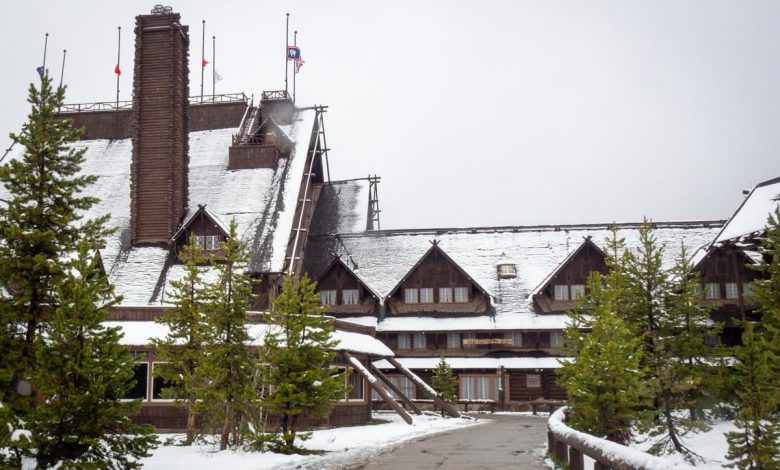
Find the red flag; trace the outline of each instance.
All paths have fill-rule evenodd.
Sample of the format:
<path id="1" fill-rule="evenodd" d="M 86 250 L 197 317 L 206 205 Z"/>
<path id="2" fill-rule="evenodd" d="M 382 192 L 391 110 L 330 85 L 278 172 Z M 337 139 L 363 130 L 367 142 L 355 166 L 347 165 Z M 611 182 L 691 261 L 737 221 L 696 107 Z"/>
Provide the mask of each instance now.
<path id="1" fill-rule="evenodd" d="M 118 75 L 119 76 L 121 75 L 121 71 L 118 62 L 116 66 L 115 65 L 114 73 Z"/>
<path id="2" fill-rule="evenodd" d="M 202 67 L 205 68 L 208 64 L 209 62 L 204 58 L 206 57 L 202 57 Z"/>

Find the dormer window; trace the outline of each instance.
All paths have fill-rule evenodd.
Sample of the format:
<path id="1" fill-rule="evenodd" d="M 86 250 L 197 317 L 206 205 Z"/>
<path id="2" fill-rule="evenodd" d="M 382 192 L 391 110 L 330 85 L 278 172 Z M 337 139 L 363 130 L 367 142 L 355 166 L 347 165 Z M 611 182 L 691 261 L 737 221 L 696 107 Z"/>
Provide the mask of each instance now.
<path id="1" fill-rule="evenodd" d="M 196 235 L 195 240 L 197 247 L 202 250 L 211 251 L 215 251 L 220 249 L 220 235 L 208 235 L 206 236 Z"/>
<path id="2" fill-rule="evenodd" d="M 500 279 L 508 279 L 517 277 L 517 272 L 516 265 L 511 263 L 503 263 L 498 265 L 498 274 Z"/>
<path id="3" fill-rule="evenodd" d="M 581 284 L 574 284 L 570 286 L 571 294 L 571 298 L 572 300 L 576 300 L 580 297 L 585 295 L 585 285 Z"/>
<path id="4" fill-rule="evenodd" d="M 720 292 L 720 285 L 717 283 L 705 283 L 705 299 L 718 299 L 721 297 Z"/>
<path id="5" fill-rule="evenodd" d="M 465 303 L 469 302 L 469 287 L 454 287 L 454 298 L 456 303 Z"/>
<path id="6" fill-rule="evenodd" d="M 560 301 L 567 301 L 570 299 L 569 294 L 569 286 L 564 284 L 565 285 L 554 285 L 554 299 Z"/>
<path id="7" fill-rule="evenodd" d="M 725 284 L 725 298 L 728 299 L 737 299 L 739 296 L 736 282 L 728 282 L 726 283 Z"/>
<path id="8" fill-rule="evenodd" d="M 413 303 L 419 303 L 418 296 L 418 290 L 415 288 L 407 288 L 405 289 L 404 290 L 404 302 L 408 304 Z"/>
<path id="9" fill-rule="evenodd" d="M 320 290 L 320 305 L 324 306 L 329 305 L 337 305 L 337 290 Z"/>
<path id="10" fill-rule="evenodd" d="M 433 303 L 434 301 L 433 292 L 433 288 L 420 288 L 419 291 L 419 302 L 422 303 Z"/>
<path id="11" fill-rule="evenodd" d="M 344 305 L 351 305 L 359 303 L 359 289 L 342 289 L 342 301 Z"/>
<path id="12" fill-rule="evenodd" d="M 449 287 L 439 288 L 439 303 L 452 303 L 454 300 L 453 293 L 453 289 Z"/>

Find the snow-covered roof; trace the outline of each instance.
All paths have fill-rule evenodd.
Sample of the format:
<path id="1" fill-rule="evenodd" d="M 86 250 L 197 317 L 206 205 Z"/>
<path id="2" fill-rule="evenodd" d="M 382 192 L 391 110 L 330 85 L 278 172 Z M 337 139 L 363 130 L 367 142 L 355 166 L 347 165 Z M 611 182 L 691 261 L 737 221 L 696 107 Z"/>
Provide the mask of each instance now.
<path id="1" fill-rule="evenodd" d="M 356 180 L 334 181 L 322 185 L 315 212 L 310 225 L 310 234 L 330 234 L 360 232 L 365 231 L 368 223 L 369 193 L 370 184 L 368 179 L 354 179 Z"/>
<path id="2" fill-rule="evenodd" d="M 567 316 L 563 314 L 540 314 L 536 312 L 530 294 L 571 252 L 579 247 L 584 236 L 591 236 L 594 243 L 603 248 L 609 232 L 609 224 L 600 225 L 463 229 L 397 230 L 310 236 L 305 259 L 306 271 L 319 273 L 332 258 L 323 254 L 337 254 L 354 262 L 353 271 L 384 297 L 389 292 L 430 247 L 430 239 L 437 239 L 442 249 L 496 299 L 494 316 L 459 317 L 452 315 L 446 318 L 426 317 L 394 317 L 390 315 L 377 324 L 377 331 L 516 330 L 543 330 L 564 328 Z M 660 243 L 666 243 L 667 247 L 663 261 L 664 266 L 671 267 L 678 253 L 681 240 L 691 251 L 710 242 L 721 227 L 721 222 L 656 223 L 655 235 Z M 620 236 L 625 238 L 628 249 L 638 248 L 638 224 L 618 224 Z M 508 257 L 516 263 L 517 278 L 499 279 L 496 266 Z"/>
<path id="3" fill-rule="evenodd" d="M 549 273 L 531 293 L 531 297 L 540 293 L 541 293 L 558 273 L 565 267 L 570 260 L 586 246 L 590 245 L 594 246 L 596 250 L 606 257 L 606 255 L 602 249 L 589 238 L 585 238 L 581 244 L 574 250 L 569 253 L 559 264 L 554 270 Z"/>
<path id="4" fill-rule="evenodd" d="M 151 321 L 108 321 L 103 324 L 108 327 L 120 327 L 124 336 L 120 342 L 125 345 L 132 346 L 148 346 L 152 339 L 164 339 L 170 331 L 167 326 Z M 384 357 L 393 356 L 393 352 L 380 341 L 367 334 L 337 329 L 332 333 L 332 339 L 339 341 L 334 350 L 352 352 Z M 263 344 L 264 337 L 269 328 L 268 324 L 248 324 L 247 329 L 250 336 L 252 345 L 258 346 Z"/>
<path id="5" fill-rule="evenodd" d="M 445 357 L 446 362 L 454 369 L 484 369 L 495 370 L 501 367 L 508 369 L 554 369 L 562 367 L 560 361 L 568 361 L 572 358 L 540 357 L 503 357 L 499 358 L 483 357 Z M 395 358 L 406 368 L 415 370 L 424 369 L 435 369 L 440 360 L 439 357 L 418 357 L 413 358 Z M 396 369 L 393 365 L 385 359 L 374 361 L 374 366 L 381 370 Z"/>
<path id="6" fill-rule="evenodd" d="M 766 226 L 768 217 L 780 204 L 780 177 L 778 177 L 758 184 L 748 195 L 714 240 L 713 244 L 738 239 L 744 236 L 762 232 Z"/>
<path id="7" fill-rule="evenodd" d="M 289 157 L 280 159 L 277 168 L 227 170 L 228 154 L 236 128 L 191 132 L 189 136 L 189 175 L 188 214 L 194 214 L 200 205 L 206 205 L 210 215 L 224 225 L 235 217 L 240 238 L 248 243 L 253 253 L 249 268 L 252 272 L 282 272 L 307 153 L 315 127 L 316 110 L 305 109 L 297 111 L 291 124 L 278 127 L 296 143 Z M 98 181 L 85 190 L 86 195 L 97 197 L 101 200 L 84 215 L 90 219 L 110 213 L 109 227 L 117 228 L 115 234 L 108 238 L 101 254 L 105 268 L 125 306 L 160 304 L 167 285 L 179 272 L 167 248 L 152 246 L 130 246 L 130 173 L 132 146 L 130 139 L 105 140 L 81 140 L 74 147 L 87 149 L 81 172 L 98 176 Z M 9 158 L 18 158 L 24 149 L 16 145 Z M 0 188 L 0 198 L 6 197 L 4 188 Z"/>

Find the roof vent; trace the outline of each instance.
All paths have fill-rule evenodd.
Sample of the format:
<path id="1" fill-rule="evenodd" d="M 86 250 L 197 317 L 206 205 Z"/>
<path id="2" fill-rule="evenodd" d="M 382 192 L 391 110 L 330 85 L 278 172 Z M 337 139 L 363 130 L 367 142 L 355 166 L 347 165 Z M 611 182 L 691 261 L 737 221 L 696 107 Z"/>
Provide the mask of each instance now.
<path id="1" fill-rule="evenodd" d="M 512 263 L 502 263 L 497 265 L 498 275 L 499 279 L 509 279 L 517 277 L 517 272 L 516 265 Z"/>

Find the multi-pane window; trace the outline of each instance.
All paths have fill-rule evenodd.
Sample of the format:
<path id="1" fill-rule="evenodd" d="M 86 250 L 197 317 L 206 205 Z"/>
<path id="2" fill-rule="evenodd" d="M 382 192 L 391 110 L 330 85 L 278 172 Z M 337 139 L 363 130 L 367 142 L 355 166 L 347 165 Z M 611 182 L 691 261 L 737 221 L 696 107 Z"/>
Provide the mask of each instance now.
<path id="1" fill-rule="evenodd" d="M 176 384 L 165 380 L 161 377 L 157 376 L 155 370 L 160 363 L 153 363 L 153 367 L 152 390 L 152 400 L 173 400 L 174 397 L 167 396 L 163 397 L 163 390 L 170 388 Z"/>
<path id="2" fill-rule="evenodd" d="M 364 380 L 362 376 L 356 371 L 352 370 L 349 376 L 348 380 L 348 384 L 351 388 L 347 395 L 348 400 L 364 400 Z"/>
<path id="3" fill-rule="evenodd" d="M 342 289 L 342 303 L 346 305 L 359 304 L 359 289 Z"/>
<path id="4" fill-rule="evenodd" d="M 420 288 L 419 291 L 419 302 L 422 303 L 433 303 L 434 300 L 433 295 L 433 288 Z"/>
<path id="5" fill-rule="evenodd" d="M 569 300 L 569 292 L 568 285 L 554 285 L 554 299 L 556 300 L 565 301 Z"/>
<path id="6" fill-rule="evenodd" d="M 469 301 L 469 287 L 454 287 L 454 298 L 455 302 L 464 303 Z"/>
<path id="7" fill-rule="evenodd" d="M 498 378 L 494 375 L 477 376 L 469 375 L 462 375 L 459 377 L 460 387 L 460 398 L 467 400 L 495 400 L 497 397 L 496 391 L 498 387 Z"/>
<path id="8" fill-rule="evenodd" d="M 516 265 L 509 263 L 505 263 L 503 264 L 499 264 L 498 267 L 499 278 L 506 279 L 511 278 L 515 278 L 517 275 Z"/>
<path id="9" fill-rule="evenodd" d="M 320 290 L 320 305 L 336 305 L 337 301 L 337 290 Z"/>
<path id="10" fill-rule="evenodd" d="M 454 301 L 453 294 L 453 289 L 449 287 L 443 287 L 439 289 L 439 303 L 450 303 Z"/>
<path id="11" fill-rule="evenodd" d="M 148 363 L 144 362 L 134 364 L 133 384 L 131 388 L 127 390 L 122 398 L 127 399 L 141 399 L 146 400 L 147 396 L 148 374 Z"/>
<path id="12" fill-rule="evenodd" d="M 459 333 L 447 333 L 447 349 L 457 349 L 461 348 L 461 338 Z"/>
<path id="13" fill-rule="evenodd" d="M 410 334 L 406 333 L 399 333 L 397 336 L 398 349 L 412 349 L 412 339 Z"/>
<path id="14" fill-rule="evenodd" d="M 753 289 L 753 283 L 751 282 L 746 282 L 742 284 L 743 294 L 744 297 L 748 297 L 752 295 Z"/>
<path id="15" fill-rule="evenodd" d="M 397 375 L 387 375 L 389 381 L 399 389 L 408 399 L 415 399 L 415 387 L 412 381 L 405 376 Z M 387 390 L 391 397 L 397 400 L 401 398 L 392 390 L 388 386 Z M 377 392 L 372 390 L 372 400 L 380 400 L 381 398 Z"/>
<path id="16" fill-rule="evenodd" d="M 539 374 L 527 374 L 526 377 L 526 387 L 529 388 L 541 388 L 541 375 Z"/>
<path id="17" fill-rule="evenodd" d="M 584 296 L 585 292 L 585 285 L 581 284 L 574 284 L 570 286 L 571 290 L 571 300 L 575 300 L 581 296 Z"/>
<path id="18" fill-rule="evenodd" d="M 728 299 L 736 299 L 739 297 L 737 285 L 738 286 L 739 285 L 735 282 L 729 282 L 725 283 L 725 298 Z"/>
<path id="19" fill-rule="evenodd" d="M 418 289 L 414 288 L 405 288 L 404 291 L 404 302 L 407 303 L 419 303 L 418 296 Z"/>
<path id="20" fill-rule="evenodd" d="M 551 347 L 555 348 L 562 347 L 563 345 L 563 332 L 560 330 L 550 331 L 550 343 Z"/>
<path id="21" fill-rule="evenodd" d="M 202 236 L 196 235 L 195 238 L 196 245 L 198 249 L 203 250 L 205 249 L 205 236 Z"/>
<path id="22" fill-rule="evenodd" d="M 519 347 L 523 345 L 523 339 L 522 332 L 506 332 L 505 334 L 505 338 L 511 340 L 511 345 L 517 347 Z"/>
<path id="23" fill-rule="evenodd" d="M 705 283 L 705 299 L 720 299 L 720 287 L 719 283 Z"/>
<path id="24" fill-rule="evenodd" d="M 211 251 L 220 250 L 220 239 L 219 235 L 209 235 L 205 237 L 205 249 Z"/>
<path id="25" fill-rule="evenodd" d="M 415 333 L 413 336 L 413 345 L 414 349 L 426 349 L 427 346 L 426 339 L 425 335 L 422 333 Z"/>

